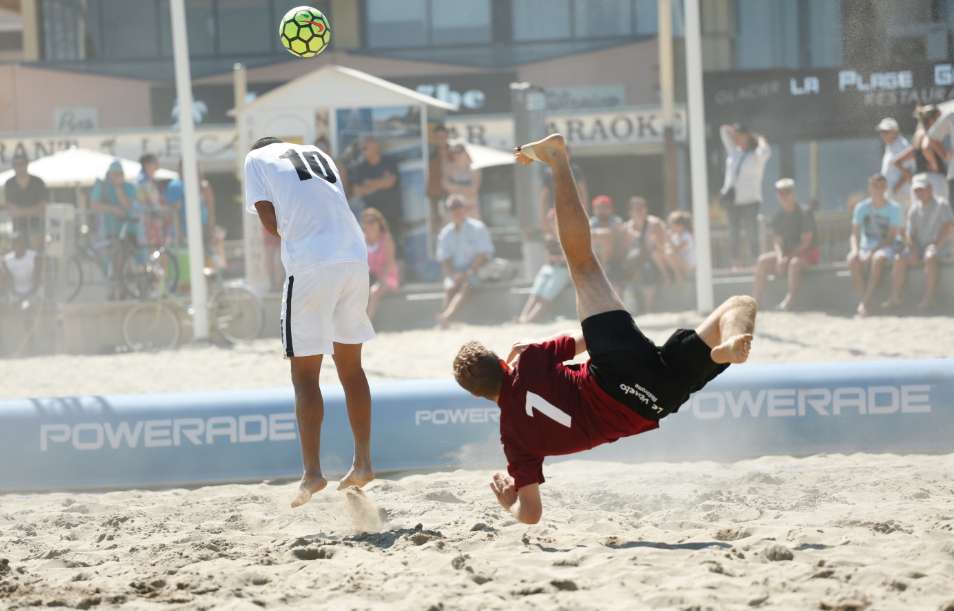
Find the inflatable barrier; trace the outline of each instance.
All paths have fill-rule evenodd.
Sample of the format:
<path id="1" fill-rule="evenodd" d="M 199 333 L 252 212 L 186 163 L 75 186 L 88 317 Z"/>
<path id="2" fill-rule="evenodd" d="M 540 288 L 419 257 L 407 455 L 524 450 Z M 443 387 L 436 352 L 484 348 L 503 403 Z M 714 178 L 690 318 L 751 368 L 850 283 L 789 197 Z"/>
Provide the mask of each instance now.
<path id="1" fill-rule="evenodd" d="M 132 396 L 61 397 L 0 402 L 0 492 L 174 486 L 296 477 L 301 469 L 292 391 L 274 390 Z M 804 455 L 825 452 L 954 452 L 954 359 L 841 364 L 753 365 L 732 368 L 661 423 L 661 429 L 600 447 L 578 457 L 632 461 L 748 458 L 771 454 Z M 497 427 L 498 408 L 489 402 L 470 397 L 450 381 L 411 381 L 374 384 L 373 455 L 378 472 L 444 468 L 504 466 Z M 328 475 L 342 474 L 351 461 L 352 441 L 341 391 L 330 386 L 326 392 L 321 464 Z"/>

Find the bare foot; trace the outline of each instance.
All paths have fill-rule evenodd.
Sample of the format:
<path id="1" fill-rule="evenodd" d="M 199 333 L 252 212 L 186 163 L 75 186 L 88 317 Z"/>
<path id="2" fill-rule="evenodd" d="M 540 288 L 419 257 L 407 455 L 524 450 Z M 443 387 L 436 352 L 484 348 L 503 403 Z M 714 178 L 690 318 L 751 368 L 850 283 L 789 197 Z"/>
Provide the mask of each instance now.
<path id="1" fill-rule="evenodd" d="M 753 336 L 750 334 L 741 334 L 730 338 L 711 350 L 711 357 L 713 362 L 721 364 L 728 363 L 732 363 L 736 364 L 743 363 L 748 359 L 751 347 Z"/>
<path id="2" fill-rule="evenodd" d="M 863 301 L 857 306 L 856 313 L 858 317 L 863 318 L 868 316 L 868 311 L 867 306 Z"/>
<path id="3" fill-rule="evenodd" d="M 528 165 L 534 160 L 549 164 L 553 162 L 562 156 L 566 157 L 566 145 L 563 136 L 558 134 L 552 134 L 540 140 L 520 146 L 516 147 L 515 152 L 515 157 L 518 163 L 522 165 Z"/>
<path id="4" fill-rule="evenodd" d="M 791 309 L 792 301 L 790 297 L 786 296 L 779 304 L 777 307 L 778 310 L 783 311 L 790 311 Z"/>
<path id="5" fill-rule="evenodd" d="M 327 485 L 327 480 L 320 475 L 312 476 L 305 475 L 302 479 L 297 494 L 291 503 L 292 508 L 298 507 L 310 501 L 312 495 L 324 489 Z"/>
<path id="6" fill-rule="evenodd" d="M 340 482 L 337 489 L 342 490 L 350 488 L 361 488 L 374 479 L 374 474 L 371 468 L 365 467 L 360 468 L 353 466 Z"/>

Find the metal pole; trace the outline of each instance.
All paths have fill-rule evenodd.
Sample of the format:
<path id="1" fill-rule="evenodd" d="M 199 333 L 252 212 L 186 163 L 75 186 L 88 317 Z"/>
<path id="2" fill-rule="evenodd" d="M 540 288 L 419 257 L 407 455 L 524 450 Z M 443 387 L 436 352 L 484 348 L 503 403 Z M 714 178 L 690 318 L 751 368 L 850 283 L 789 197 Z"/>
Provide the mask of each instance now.
<path id="1" fill-rule="evenodd" d="M 190 269 L 190 283 L 193 311 L 193 340 L 208 340 L 209 332 L 207 301 L 207 290 L 204 274 L 204 255 L 197 164 L 192 109 L 193 105 L 184 4 L 183 0 L 170 0 L 171 24 L 172 28 L 176 86 L 179 112 L 179 123 L 180 145 L 182 152 L 182 166 L 186 211 L 186 220 Z"/>
<path id="2" fill-rule="evenodd" d="M 696 271 L 696 287 L 697 309 L 702 312 L 712 311 L 714 303 L 711 256 L 706 155 L 705 114 L 703 88 L 703 69 L 701 51 L 700 0 L 685 0 L 685 31 L 688 116 L 691 167 L 692 203 L 697 262 Z"/>
<path id="3" fill-rule="evenodd" d="M 658 18 L 658 32 L 659 78 L 662 119 L 664 134 L 664 170 L 663 179 L 664 205 L 665 210 L 670 211 L 677 209 L 677 164 L 674 131 L 674 80 L 673 59 L 672 14 L 671 0 L 658 0 L 657 8 Z"/>
<path id="4" fill-rule="evenodd" d="M 269 269 L 266 259 L 264 240 L 257 217 L 249 214 L 242 214 L 243 246 L 243 253 L 245 280 L 248 286 L 257 292 L 264 293 L 270 288 Z M 244 200 L 244 168 L 245 152 L 249 150 L 250 137 L 245 109 L 247 94 L 247 74 L 243 64 L 237 62 L 233 67 L 233 90 L 236 133 L 236 174 Z"/>

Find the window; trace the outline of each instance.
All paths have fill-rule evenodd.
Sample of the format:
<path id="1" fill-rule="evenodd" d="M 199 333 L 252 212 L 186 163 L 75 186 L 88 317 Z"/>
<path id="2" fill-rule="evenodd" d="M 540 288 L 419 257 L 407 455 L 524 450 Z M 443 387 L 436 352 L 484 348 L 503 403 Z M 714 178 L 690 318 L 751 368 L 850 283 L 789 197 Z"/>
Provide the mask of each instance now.
<path id="1" fill-rule="evenodd" d="M 486 43 L 491 41 L 491 12 L 489 2 L 471 1 L 463 3 L 458 0 L 431 0 L 431 22 L 432 28 L 431 41 L 433 45 L 479 43 Z"/>
<path id="2" fill-rule="evenodd" d="M 391 0 L 367 0 L 367 34 L 369 47 L 408 47 L 427 46 L 427 0 L 402 0 L 398 3 Z"/>
<path id="3" fill-rule="evenodd" d="M 572 33 L 570 4 L 570 0 L 514 0 L 513 5 L 513 36 L 515 41 L 530 41 L 571 38 Z"/>
<path id="4" fill-rule="evenodd" d="M 88 3 L 92 19 L 88 21 L 90 32 L 96 42 L 97 51 L 96 57 L 100 59 L 134 59 L 155 57 L 158 53 L 159 44 L 156 6 L 155 2 L 130 2 L 126 0 L 100 0 Z"/>
<path id="5" fill-rule="evenodd" d="M 632 30 L 632 0 L 590 0 L 583 2 L 576 0 L 575 5 L 575 36 L 581 38 L 611 37 L 629 35 Z"/>
<path id="6" fill-rule="evenodd" d="M 86 6 L 78 0 L 43 0 L 40 6 L 42 15 L 43 51 L 46 60 L 78 60 L 86 57 L 85 48 L 85 42 L 81 37 L 82 28 L 81 24 L 86 18 Z"/>
<path id="7" fill-rule="evenodd" d="M 220 3 L 218 14 L 219 47 L 218 51 L 223 54 L 253 54 L 266 53 L 274 47 L 273 42 L 277 37 L 277 26 L 272 29 L 268 3 L 260 0 L 228 0 L 228 3 Z"/>

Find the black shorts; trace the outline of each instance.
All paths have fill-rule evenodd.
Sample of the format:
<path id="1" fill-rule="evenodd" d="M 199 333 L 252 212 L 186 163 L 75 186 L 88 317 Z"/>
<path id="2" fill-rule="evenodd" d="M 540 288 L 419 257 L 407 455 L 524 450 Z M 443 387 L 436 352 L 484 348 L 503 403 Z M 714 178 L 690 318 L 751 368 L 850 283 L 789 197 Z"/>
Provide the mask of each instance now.
<path id="1" fill-rule="evenodd" d="M 627 311 L 616 310 L 589 317 L 582 322 L 582 330 L 590 357 L 590 369 L 601 388 L 614 398 L 646 418 L 657 420 L 678 410 L 691 394 L 699 390 L 727 368 L 729 364 L 718 364 L 712 361 L 709 346 L 691 329 L 677 329 L 662 347 L 658 347 L 638 329 L 631 315 Z"/>

